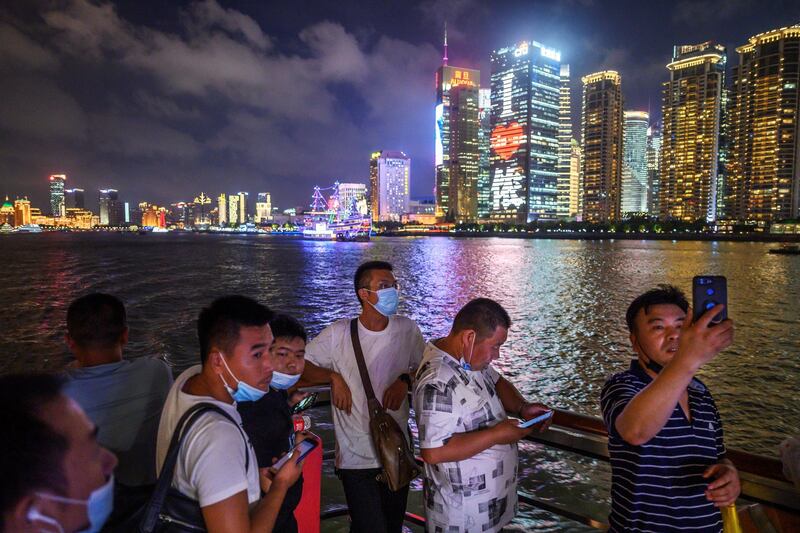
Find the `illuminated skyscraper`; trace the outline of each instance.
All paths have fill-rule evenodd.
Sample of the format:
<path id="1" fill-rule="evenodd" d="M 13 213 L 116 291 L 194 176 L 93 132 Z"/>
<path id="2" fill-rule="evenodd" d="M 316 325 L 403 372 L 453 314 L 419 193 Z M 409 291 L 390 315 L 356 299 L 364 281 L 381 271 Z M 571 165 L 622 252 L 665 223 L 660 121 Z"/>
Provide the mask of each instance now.
<path id="1" fill-rule="evenodd" d="M 593 222 L 615 221 L 620 219 L 620 211 L 623 145 L 623 101 L 620 75 L 615 71 L 603 71 L 582 77 L 583 89 L 581 122 L 582 136 L 583 220 Z"/>
<path id="2" fill-rule="evenodd" d="M 191 224 L 211 224 L 210 215 L 209 217 L 211 211 L 210 206 L 212 199 L 201 192 L 199 196 L 194 198 L 193 202 L 192 217 Z"/>
<path id="3" fill-rule="evenodd" d="M 65 189 L 65 208 L 81 209 L 85 209 L 85 201 L 84 196 L 85 190 L 78 188 L 71 189 Z"/>
<path id="4" fill-rule="evenodd" d="M 583 194 L 582 175 L 582 154 L 581 147 L 577 140 L 573 138 L 570 144 L 570 170 L 569 203 L 569 212 L 568 216 L 571 218 L 582 219 L 582 198 Z"/>
<path id="5" fill-rule="evenodd" d="M 479 219 L 484 219 L 488 218 L 491 210 L 491 142 L 491 90 L 482 88 L 479 91 L 479 115 L 478 148 L 479 157 L 478 170 L 477 197 L 477 215 Z"/>
<path id="6" fill-rule="evenodd" d="M 249 193 L 245 192 L 240 192 L 237 194 L 238 198 L 238 208 L 239 206 L 238 216 L 239 224 L 245 224 L 247 221 L 247 208 Z"/>
<path id="7" fill-rule="evenodd" d="M 739 65 L 734 67 L 729 119 L 731 147 L 726 188 L 726 216 L 739 220 L 774 221 L 800 217 L 800 119 L 800 24 L 763 33 L 750 38 L 748 43 L 735 49 L 739 55 Z"/>
<path id="8" fill-rule="evenodd" d="M 268 192 L 261 192 L 263 193 L 258 193 L 256 207 L 256 218 L 255 222 L 258 224 L 262 224 L 272 220 L 272 215 L 271 194 Z"/>
<path id="9" fill-rule="evenodd" d="M 239 225 L 243 223 L 240 219 L 240 196 L 237 194 L 232 194 L 228 196 L 228 205 L 227 209 L 228 219 L 228 224 L 235 225 Z"/>
<path id="10" fill-rule="evenodd" d="M 100 189 L 98 196 L 100 219 L 100 224 L 114 227 L 122 225 L 123 221 L 123 207 L 118 198 L 118 191 L 114 189 Z"/>
<path id="11" fill-rule="evenodd" d="M 571 183 L 571 161 L 573 134 L 572 129 L 570 84 L 570 69 L 568 64 L 562 64 L 560 72 L 559 128 L 558 135 L 558 155 L 557 212 L 559 217 L 566 218 L 570 216 Z"/>
<path id="12" fill-rule="evenodd" d="M 408 213 L 409 207 L 410 179 L 410 159 L 404 152 L 387 150 L 372 153 L 370 164 L 370 201 L 373 221 L 399 221 L 402 215 Z"/>
<path id="13" fill-rule="evenodd" d="M 66 175 L 62 174 L 58 175 L 49 175 L 49 188 L 51 215 L 54 217 L 65 217 L 66 210 L 64 192 L 65 189 Z"/>
<path id="14" fill-rule="evenodd" d="M 228 215 L 227 200 L 227 196 L 224 192 L 218 196 L 218 224 L 220 227 L 225 226 L 229 223 Z"/>
<path id="15" fill-rule="evenodd" d="M 647 134 L 649 126 L 649 113 L 641 111 L 624 111 L 624 118 L 623 169 L 622 174 L 621 210 L 623 214 L 640 214 L 648 212 L 648 185 L 647 162 Z"/>
<path id="16" fill-rule="evenodd" d="M 491 143 L 492 220 L 524 223 L 539 219 L 554 219 L 557 215 L 557 195 L 561 90 L 561 52 L 534 41 L 524 42 L 494 51 L 491 55 L 492 72 L 491 77 L 492 124 Z"/>
<path id="17" fill-rule="evenodd" d="M 663 120 L 663 131 L 660 170 L 659 204 L 661 216 L 687 221 L 703 220 L 712 221 L 716 219 L 717 191 L 720 168 L 720 140 L 725 82 L 726 49 L 722 46 L 706 42 L 699 45 L 674 46 L 673 61 L 667 65 L 670 75 L 670 81 L 664 83 L 662 116 Z"/>
<path id="18" fill-rule="evenodd" d="M 435 134 L 436 196 L 437 215 L 445 219 L 460 222 L 477 220 L 477 207 L 479 160 L 479 101 L 480 71 L 472 69 L 449 66 L 447 62 L 447 39 L 445 30 L 445 52 L 442 65 L 436 72 L 436 115 Z"/>
<path id="19" fill-rule="evenodd" d="M 652 216 L 658 216 L 660 211 L 659 204 L 660 177 L 659 175 L 660 159 L 662 139 L 660 126 L 656 125 L 652 125 L 648 130 L 647 135 L 647 162 L 648 184 L 648 214 Z"/>

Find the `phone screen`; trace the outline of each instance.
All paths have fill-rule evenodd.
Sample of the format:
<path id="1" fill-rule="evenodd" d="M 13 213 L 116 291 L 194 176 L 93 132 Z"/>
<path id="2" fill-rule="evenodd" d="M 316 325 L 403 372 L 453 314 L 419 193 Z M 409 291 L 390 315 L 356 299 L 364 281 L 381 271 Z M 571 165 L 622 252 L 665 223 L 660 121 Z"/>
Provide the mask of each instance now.
<path id="1" fill-rule="evenodd" d="M 718 304 L 724 304 L 726 308 L 712 319 L 709 325 L 712 326 L 727 318 L 727 283 L 725 276 L 695 276 L 693 279 L 693 320 L 697 320 L 706 312 Z"/>
<path id="2" fill-rule="evenodd" d="M 318 393 L 315 392 L 310 394 L 302 400 L 295 405 L 292 411 L 294 414 L 307 409 L 314 405 Z"/>
<path id="3" fill-rule="evenodd" d="M 547 411 L 541 415 L 529 420 L 523 422 L 519 424 L 519 428 L 527 428 L 539 423 L 553 416 L 554 411 Z"/>
<path id="4" fill-rule="evenodd" d="M 309 438 L 302 441 L 293 448 L 293 450 L 285 455 L 274 464 L 273 463 L 272 467 L 279 470 L 289 459 L 294 451 L 300 449 L 300 454 L 297 460 L 297 463 L 301 462 L 318 444 L 317 440 L 313 438 Z"/>

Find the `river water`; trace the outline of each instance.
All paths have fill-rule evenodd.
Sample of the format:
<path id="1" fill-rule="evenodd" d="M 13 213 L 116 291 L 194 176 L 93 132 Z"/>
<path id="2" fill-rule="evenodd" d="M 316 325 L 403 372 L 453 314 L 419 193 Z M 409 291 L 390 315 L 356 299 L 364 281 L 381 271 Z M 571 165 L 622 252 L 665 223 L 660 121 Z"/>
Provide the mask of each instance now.
<path id="1" fill-rule="evenodd" d="M 800 257 L 767 254 L 770 244 L 715 242 L 533 240 L 497 238 L 377 238 L 369 243 L 312 242 L 286 237 L 191 234 L 129 235 L 102 233 L 74 234 L 0 235 L 0 256 L 3 260 L 0 296 L 0 373 L 25 370 L 59 370 L 70 360 L 62 340 L 67 306 L 72 299 L 91 290 L 115 293 L 126 303 L 131 331 L 128 357 L 161 356 L 178 371 L 198 361 L 194 322 L 201 307 L 222 294 L 241 293 L 300 318 L 313 336 L 332 321 L 358 312 L 351 276 L 359 263 L 376 258 L 392 262 L 402 289 L 400 312 L 416 319 L 427 339 L 445 335 L 456 311 L 472 297 L 491 297 L 505 306 L 514 322 L 496 367 L 528 397 L 562 408 L 599 415 L 598 395 L 607 376 L 627 367 L 631 352 L 623 315 L 632 298 L 659 283 L 673 283 L 691 295 L 691 278 L 698 274 L 718 274 L 728 277 L 729 315 L 736 322 L 736 343 L 704 368 L 700 375 L 714 395 L 723 419 L 728 446 L 773 456 L 785 435 L 800 434 Z M 584 460 L 558 458 L 538 447 L 529 454 L 560 464 L 556 479 L 586 482 L 584 498 L 602 500 L 608 492 L 596 482 L 608 473 L 581 474 Z M 526 487 L 540 495 L 550 490 L 540 479 Z M 545 465 L 537 460 L 530 467 L 531 476 Z M 548 519 L 535 517 L 542 526 Z"/>

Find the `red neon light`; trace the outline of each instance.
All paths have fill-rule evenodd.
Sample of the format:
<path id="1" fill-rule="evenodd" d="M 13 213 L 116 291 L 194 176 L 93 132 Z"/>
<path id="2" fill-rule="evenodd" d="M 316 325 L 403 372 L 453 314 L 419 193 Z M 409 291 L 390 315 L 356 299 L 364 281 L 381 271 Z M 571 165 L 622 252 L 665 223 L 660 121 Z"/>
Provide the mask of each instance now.
<path id="1" fill-rule="evenodd" d="M 497 126 L 492 132 L 491 137 L 491 147 L 494 152 L 504 160 L 510 159 L 518 149 L 524 143 L 524 126 L 515 122 L 510 124 Z"/>

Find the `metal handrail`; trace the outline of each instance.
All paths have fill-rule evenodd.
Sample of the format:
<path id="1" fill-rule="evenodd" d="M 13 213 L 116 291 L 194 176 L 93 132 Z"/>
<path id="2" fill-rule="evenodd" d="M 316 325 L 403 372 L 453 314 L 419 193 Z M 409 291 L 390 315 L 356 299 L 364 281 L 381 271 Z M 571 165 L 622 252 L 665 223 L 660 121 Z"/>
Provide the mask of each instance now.
<path id="1" fill-rule="evenodd" d="M 777 459 L 734 449 L 727 449 L 728 457 L 739 470 L 742 487 L 742 495 L 745 499 L 771 506 L 788 512 L 794 515 L 800 515 L 800 492 L 783 476 L 781 463 Z M 526 440 L 603 461 L 609 462 L 607 429 L 601 418 L 559 409 L 555 409 L 553 422 L 548 430 L 526 436 Z M 523 494 L 518 494 L 519 502 L 524 503 L 597 529 L 607 529 L 609 525 L 549 501 Z M 315 407 L 320 407 L 330 404 L 330 391 L 328 387 L 314 387 L 313 390 L 319 393 Z M 417 516 L 407 512 L 406 519 L 415 524 Z M 333 451 L 328 451 L 323 455 L 323 459 L 333 459 Z M 332 517 L 323 513 L 323 519 Z M 348 514 L 345 506 L 343 514 Z"/>

